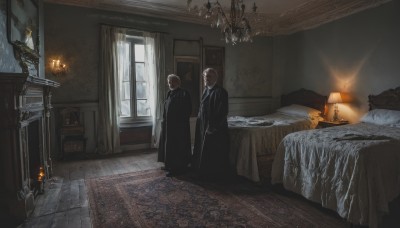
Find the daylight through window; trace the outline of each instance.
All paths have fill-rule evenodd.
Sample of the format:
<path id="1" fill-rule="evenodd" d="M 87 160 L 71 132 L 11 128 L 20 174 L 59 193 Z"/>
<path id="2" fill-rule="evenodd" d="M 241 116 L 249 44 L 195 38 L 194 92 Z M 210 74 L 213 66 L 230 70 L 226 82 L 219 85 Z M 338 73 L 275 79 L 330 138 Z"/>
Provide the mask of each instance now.
<path id="1" fill-rule="evenodd" d="M 126 41 L 119 44 L 119 59 L 120 57 L 119 66 L 120 88 L 121 110 L 121 117 L 126 120 L 145 120 L 150 118 L 152 114 L 149 102 L 149 77 L 147 74 L 148 70 L 146 68 L 147 65 L 145 59 L 145 48 L 143 38 L 135 36 L 127 36 Z"/>

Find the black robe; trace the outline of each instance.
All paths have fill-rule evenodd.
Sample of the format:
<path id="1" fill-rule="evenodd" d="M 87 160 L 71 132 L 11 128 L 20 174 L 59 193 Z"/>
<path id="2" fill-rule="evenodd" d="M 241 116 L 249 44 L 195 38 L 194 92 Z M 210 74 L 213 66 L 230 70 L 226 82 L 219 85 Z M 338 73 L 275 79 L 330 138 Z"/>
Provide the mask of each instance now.
<path id="1" fill-rule="evenodd" d="M 164 162 L 166 170 L 173 171 L 181 170 L 186 168 L 190 162 L 191 152 L 190 121 L 189 123 L 192 107 L 190 94 L 186 90 L 179 88 L 168 92 L 166 100 L 164 104 L 163 117 L 159 144 L 158 161 L 160 162 Z"/>
<path id="2" fill-rule="evenodd" d="M 193 151 L 192 164 L 195 171 L 200 174 L 212 177 L 228 174 L 229 164 L 229 140 L 227 119 L 228 109 L 228 94 L 225 89 L 217 85 L 215 85 L 210 91 L 206 88 L 203 94 L 197 119 L 196 123 L 195 142 Z"/>

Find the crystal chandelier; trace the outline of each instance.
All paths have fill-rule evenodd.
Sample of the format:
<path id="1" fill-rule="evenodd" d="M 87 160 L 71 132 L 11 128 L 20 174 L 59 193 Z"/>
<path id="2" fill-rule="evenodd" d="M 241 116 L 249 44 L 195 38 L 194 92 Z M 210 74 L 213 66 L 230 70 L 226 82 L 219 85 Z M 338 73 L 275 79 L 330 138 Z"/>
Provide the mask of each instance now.
<path id="1" fill-rule="evenodd" d="M 210 0 L 201 7 L 195 6 L 191 7 L 192 0 L 187 0 L 187 5 L 189 12 L 194 12 L 203 17 L 207 20 L 211 21 L 211 27 L 216 27 L 220 29 L 224 39 L 226 43 L 230 43 L 235 44 L 239 42 L 251 42 L 253 36 L 259 34 L 253 32 L 248 18 L 247 16 L 252 16 L 255 22 L 257 19 L 257 7 L 254 1 L 252 9 L 252 15 L 245 14 L 245 9 L 246 7 L 242 0 L 231 0 L 231 6 L 229 14 L 226 14 L 218 0 L 215 2 L 210 2 Z"/>

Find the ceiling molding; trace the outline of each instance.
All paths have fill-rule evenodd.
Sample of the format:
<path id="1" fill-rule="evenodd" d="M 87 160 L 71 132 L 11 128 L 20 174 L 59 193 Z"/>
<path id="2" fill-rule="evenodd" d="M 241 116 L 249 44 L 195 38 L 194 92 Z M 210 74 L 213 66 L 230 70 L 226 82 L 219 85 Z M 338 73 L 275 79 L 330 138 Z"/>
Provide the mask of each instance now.
<path id="1" fill-rule="evenodd" d="M 258 13 L 258 19 L 252 26 L 254 30 L 260 31 L 260 35 L 269 36 L 292 34 L 296 32 L 313 28 L 321 25 L 350 15 L 366 9 L 379 6 L 392 0 L 305 0 L 301 4 L 293 7 L 290 3 L 283 13 L 274 15 L 262 13 Z M 113 11 L 172 20 L 207 25 L 210 23 L 192 13 L 186 12 L 186 0 L 180 0 L 179 5 L 173 4 L 166 4 L 167 0 L 161 3 L 147 0 L 45 0 L 46 3 L 51 3 Z M 289 2 L 292 0 L 286 0 Z"/>
<path id="2" fill-rule="evenodd" d="M 317 27 L 323 24 L 348 16 L 366 9 L 376 7 L 388 2 L 392 0 L 335 0 L 337 1 L 329 0 L 311 0 L 295 8 L 289 10 L 275 18 L 270 25 L 271 33 L 267 35 L 276 35 L 289 34 Z"/>
<path id="3" fill-rule="evenodd" d="M 159 3 L 151 3 L 147 1 L 139 0 L 130 1 L 128 0 L 115 0 L 111 1 L 97 0 L 44 0 L 44 2 L 48 3 L 81 7 L 92 8 L 97 9 L 138 15 L 159 18 L 183 22 L 187 22 L 191 23 L 207 25 L 208 23 L 201 18 L 193 15 L 186 11 L 186 8 L 173 6 Z"/>

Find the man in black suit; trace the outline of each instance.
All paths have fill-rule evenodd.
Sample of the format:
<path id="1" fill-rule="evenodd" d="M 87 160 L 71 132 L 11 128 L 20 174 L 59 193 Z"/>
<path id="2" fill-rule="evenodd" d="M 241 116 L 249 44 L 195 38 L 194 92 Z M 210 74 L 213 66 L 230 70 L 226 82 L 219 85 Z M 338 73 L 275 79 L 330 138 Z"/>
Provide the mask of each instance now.
<path id="1" fill-rule="evenodd" d="M 162 125 L 158 155 L 158 161 L 165 164 L 164 169 L 168 171 L 167 176 L 171 176 L 183 173 L 187 169 L 190 162 L 191 152 L 190 121 L 189 123 L 192 108 L 191 99 L 189 92 L 181 88 L 180 89 L 181 80 L 177 75 L 171 74 L 167 78 L 170 91 L 168 93 L 164 105 Z"/>
<path id="2" fill-rule="evenodd" d="M 193 153 L 192 167 L 196 173 L 203 177 L 216 178 L 221 177 L 228 174 L 229 166 L 229 162 L 228 158 L 229 154 L 229 141 L 227 120 L 228 108 L 228 94 L 226 90 L 220 86 L 216 84 L 218 78 L 218 74 L 216 70 L 212 68 L 208 68 L 203 71 L 203 76 L 205 88 L 201 101 L 196 124 L 195 141 Z"/>

